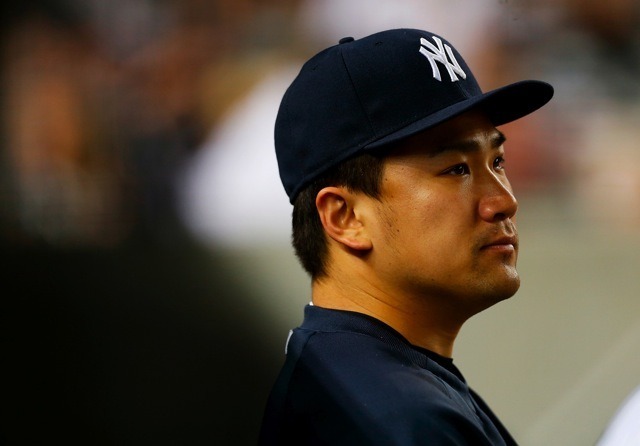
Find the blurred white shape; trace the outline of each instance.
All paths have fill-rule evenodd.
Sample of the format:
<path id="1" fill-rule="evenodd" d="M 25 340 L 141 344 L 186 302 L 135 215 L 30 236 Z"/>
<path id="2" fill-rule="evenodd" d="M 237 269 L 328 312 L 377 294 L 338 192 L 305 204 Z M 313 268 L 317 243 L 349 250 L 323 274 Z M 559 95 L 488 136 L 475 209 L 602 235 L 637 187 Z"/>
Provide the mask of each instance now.
<path id="1" fill-rule="evenodd" d="M 273 140 L 273 130 L 278 108 L 283 94 L 293 79 L 299 67 L 294 69 L 285 68 L 268 75 L 251 91 L 230 110 L 223 122 L 214 129 L 210 138 L 190 161 L 182 173 L 179 188 L 179 203 L 181 216 L 189 230 L 204 243 L 235 248 L 248 248 L 289 243 L 291 205 L 280 181 Z"/>
<path id="2" fill-rule="evenodd" d="M 640 445 L 640 386 L 632 392 L 621 406 L 612 420 L 601 439 L 598 441 L 597 446 L 635 446 Z"/>

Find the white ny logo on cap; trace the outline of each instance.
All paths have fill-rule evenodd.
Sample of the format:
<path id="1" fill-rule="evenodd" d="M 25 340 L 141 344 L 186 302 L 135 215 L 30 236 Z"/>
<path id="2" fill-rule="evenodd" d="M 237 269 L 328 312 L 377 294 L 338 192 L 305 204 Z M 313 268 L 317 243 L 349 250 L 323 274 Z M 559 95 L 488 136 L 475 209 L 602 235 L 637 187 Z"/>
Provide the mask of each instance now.
<path id="1" fill-rule="evenodd" d="M 459 65 L 454 55 L 450 46 L 445 44 L 436 36 L 432 36 L 437 45 L 437 47 L 424 38 L 420 39 L 421 44 L 420 51 L 429 61 L 433 72 L 433 76 L 436 80 L 441 81 L 441 77 L 439 69 L 435 62 L 437 61 L 445 66 L 452 82 L 458 81 L 459 79 L 456 73 L 464 79 L 466 79 L 466 75 Z"/>

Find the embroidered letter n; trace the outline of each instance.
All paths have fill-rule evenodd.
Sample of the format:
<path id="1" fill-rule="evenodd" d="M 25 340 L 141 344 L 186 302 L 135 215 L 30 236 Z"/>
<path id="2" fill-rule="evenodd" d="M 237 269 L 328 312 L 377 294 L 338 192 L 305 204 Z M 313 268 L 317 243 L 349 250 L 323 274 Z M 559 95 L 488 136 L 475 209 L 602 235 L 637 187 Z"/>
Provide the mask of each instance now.
<path id="1" fill-rule="evenodd" d="M 419 51 L 428 59 L 432 69 L 433 76 L 436 80 L 441 81 L 441 75 L 438 66 L 436 65 L 436 61 L 441 63 L 446 68 L 452 82 L 459 81 L 458 75 L 464 79 L 466 79 L 466 75 L 459 65 L 449 45 L 443 44 L 442 40 L 435 36 L 433 38 L 437 45 L 437 47 L 424 38 L 421 38 L 421 46 Z"/>

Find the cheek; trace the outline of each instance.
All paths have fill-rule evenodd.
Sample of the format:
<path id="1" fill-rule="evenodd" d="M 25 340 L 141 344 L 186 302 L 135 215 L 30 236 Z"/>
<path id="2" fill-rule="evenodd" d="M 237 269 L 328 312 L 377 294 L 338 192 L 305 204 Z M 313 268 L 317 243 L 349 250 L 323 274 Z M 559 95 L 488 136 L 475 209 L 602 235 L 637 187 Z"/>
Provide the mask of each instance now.
<path id="1" fill-rule="evenodd" d="M 421 190 L 406 195 L 406 199 L 396 202 L 389 210 L 387 218 L 389 237 L 402 242 L 405 249 L 412 250 L 419 248 L 428 248 L 432 245 L 445 242 L 445 238 L 455 231 L 454 227 L 458 225 L 461 218 L 456 204 L 439 196 L 437 192 Z"/>
<path id="2" fill-rule="evenodd" d="M 455 187 L 450 183 L 439 181 L 429 181 L 423 178 L 416 177 L 409 172 L 403 172 L 402 180 L 387 183 L 388 187 L 385 191 L 385 198 L 381 207 L 381 220 L 386 239 L 391 243 L 402 244 L 396 249 L 413 251 L 418 248 L 440 249 L 441 245 L 451 244 L 457 238 L 464 237 L 463 231 L 473 219 L 473 210 L 470 201 L 470 192 L 462 184 Z M 406 246 L 412 244 L 417 246 Z"/>
<path id="3" fill-rule="evenodd" d="M 450 232 L 464 221 L 464 210 L 463 201 L 458 194 L 446 194 L 446 191 L 435 191 L 426 191 L 415 194 L 407 204 L 405 211 L 405 215 L 410 215 L 420 230 L 425 230 L 436 233 L 443 231 Z"/>

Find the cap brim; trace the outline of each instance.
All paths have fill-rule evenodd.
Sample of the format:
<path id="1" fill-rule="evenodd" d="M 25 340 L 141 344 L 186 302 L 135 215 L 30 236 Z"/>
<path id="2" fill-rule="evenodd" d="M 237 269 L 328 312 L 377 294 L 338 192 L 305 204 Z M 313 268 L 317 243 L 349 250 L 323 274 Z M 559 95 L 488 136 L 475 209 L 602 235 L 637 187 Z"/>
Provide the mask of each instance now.
<path id="1" fill-rule="evenodd" d="M 497 126 L 511 122 L 527 115 L 542 107 L 553 97 L 554 91 L 553 87 L 546 82 L 531 80 L 525 80 L 499 88 L 457 103 L 416 121 L 402 128 L 369 143 L 364 146 L 365 150 L 375 149 L 400 140 L 438 125 L 463 113 L 472 109 L 478 108 L 486 112 L 492 123 Z"/>

